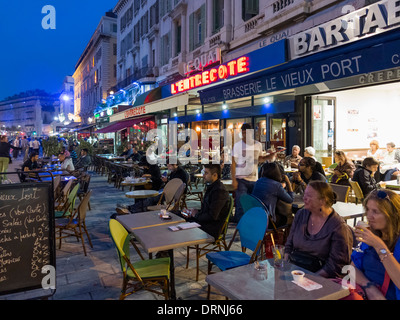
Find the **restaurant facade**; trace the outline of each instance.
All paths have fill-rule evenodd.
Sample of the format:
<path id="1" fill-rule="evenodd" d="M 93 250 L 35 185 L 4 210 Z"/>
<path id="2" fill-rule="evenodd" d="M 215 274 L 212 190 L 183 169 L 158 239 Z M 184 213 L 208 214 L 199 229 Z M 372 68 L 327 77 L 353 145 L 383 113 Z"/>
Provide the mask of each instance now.
<path id="1" fill-rule="evenodd" d="M 253 51 L 170 85 L 171 95 L 187 91 L 191 97 L 187 106 L 171 111 L 170 121 L 176 121 L 181 129 L 190 128 L 196 131 L 206 130 L 215 135 L 223 129 L 236 129 L 246 122 L 252 123 L 256 139 L 264 143 L 264 149 L 270 145 L 290 147 L 296 144 L 303 148 L 312 145 L 317 151 L 317 158 L 332 157 L 334 151 L 341 149 L 355 157 L 365 155 L 372 139 L 378 140 L 383 149 L 390 140 L 400 147 L 400 140 L 394 132 L 397 122 L 400 82 L 400 4 L 394 0 L 384 0 L 358 9 L 293 35 L 258 50 Z M 231 74 L 230 65 L 236 67 Z"/>

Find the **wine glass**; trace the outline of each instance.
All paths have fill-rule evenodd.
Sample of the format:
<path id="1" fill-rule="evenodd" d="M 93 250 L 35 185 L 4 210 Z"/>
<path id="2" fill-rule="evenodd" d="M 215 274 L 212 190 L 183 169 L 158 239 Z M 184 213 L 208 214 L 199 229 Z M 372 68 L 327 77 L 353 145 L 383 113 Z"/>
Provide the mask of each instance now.
<path id="1" fill-rule="evenodd" d="M 360 220 L 362 221 L 358 221 L 356 225 L 356 228 L 369 228 L 369 224 L 367 222 Z M 361 248 L 362 243 L 360 240 L 357 245 L 353 250 L 357 252 L 363 252 L 363 250 Z"/>

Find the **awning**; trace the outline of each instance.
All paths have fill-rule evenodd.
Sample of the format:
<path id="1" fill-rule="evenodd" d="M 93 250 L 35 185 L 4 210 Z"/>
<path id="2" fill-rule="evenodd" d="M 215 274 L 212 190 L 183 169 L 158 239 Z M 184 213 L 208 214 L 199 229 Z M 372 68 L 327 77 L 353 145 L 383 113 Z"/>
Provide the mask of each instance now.
<path id="1" fill-rule="evenodd" d="M 96 124 L 84 125 L 84 124 L 80 126 L 80 127 L 73 130 L 75 132 L 85 132 L 83 131 L 89 132 L 91 128 L 94 128 L 92 127 L 96 126 Z"/>
<path id="2" fill-rule="evenodd" d="M 139 118 L 122 121 L 115 122 L 108 126 L 98 130 L 94 133 L 105 133 L 116 132 L 132 126 L 138 123 L 146 121 L 154 117 L 152 116 L 148 116 L 146 117 L 141 117 Z"/>
<path id="3" fill-rule="evenodd" d="M 133 105 L 133 107 L 138 106 L 152 102 L 153 102 L 162 98 L 161 92 L 162 88 L 163 87 L 158 87 L 154 89 L 146 92 L 136 97 L 136 99 Z"/>

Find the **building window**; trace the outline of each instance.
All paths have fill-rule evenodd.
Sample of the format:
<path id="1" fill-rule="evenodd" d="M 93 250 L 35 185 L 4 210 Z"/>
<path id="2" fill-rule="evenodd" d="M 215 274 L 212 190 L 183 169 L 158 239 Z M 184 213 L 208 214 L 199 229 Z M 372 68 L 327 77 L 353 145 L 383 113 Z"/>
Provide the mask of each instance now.
<path id="1" fill-rule="evenodd" d="M 205 37 L 206 15 L 206 10 L 205 5 L 206 4 L 202 5 L 200 9 L 193 13 L 189 16 L 189 47 L 190 51 L 191 51 L 202 45 L 204 42 Z"/>
<path id="2" fill-rule="evenodd" d="M 213 28 L 212 32 L 213 34 L 218 33 L 220 29 L 224 26 L 224 0 L 213 0 Z"/>
<path id="3" fill-rule="evenodd" d="M 181 25 L 180 21 L 177 21 L 176 24 L 176 35 L 175 40 L 176 38 L 175 45 L 176 46 L 175 48 L 176 56 L 180 54 L 181 52 L 181 36 L 182 34 Z"/>
<path id="4" fill-rule="evenodd" d="M 242 0 L 242 19 L 245 21 L 249 20 L 259 14 L 259 0 Z"/>

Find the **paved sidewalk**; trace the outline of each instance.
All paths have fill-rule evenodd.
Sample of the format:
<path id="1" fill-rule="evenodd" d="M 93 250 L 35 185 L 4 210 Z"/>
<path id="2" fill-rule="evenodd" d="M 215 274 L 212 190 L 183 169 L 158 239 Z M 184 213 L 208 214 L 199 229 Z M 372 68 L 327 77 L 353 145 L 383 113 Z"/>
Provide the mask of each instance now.
<path id="1" fill-rule="evenodd" d="M 124 191 L 116 189 L 112 184 L 108 184 L 105 176 L 90 172 L 92 176 L 90 186 L 93 191 L 90 203 L 92 208 L 87 213 L 87 225 L 93 244 L 93 250 L 86 242 L 87 256 L 84 256 L 81 243 L 72 238 L 63 240 L 61 249 L 58 249 L 58 240 L 57 244 L 56 266 L 57 280 L 57 286 L 56 293 L 49 299 L 56 300 L 118 300 L 122 282 L 122 274 L 119 264 L 116 250 L 109 235 L 108 224 L 109 218 L 115 211 L 116 203 L 128 203 L 132 201 L 126 198 Z M 207 269 L 207 261 L 204 256 L 201 260 L 199 282 L 195 281 L 196 268 L 194 250 L 191 250 L 190 268 L 186 269 L 186 248 L 175 249 L 175 272 L 177 297 L 182 299 L 197 300 L 206 299 L 207 293 L 207 284 L 205 280 Z M 160 296 L 143 290 L 128 297 L 127 300 L 139 300 L 164 299 Z M 0 299 L 22 299 L 21 293 L 0 297 Z M 16 160 L 10 165 L 9 172 L 20 166 L 23 160 Z M 211 299 L 224 299 L 224 297 L 212 290 Z M 15 182 L 19 181 L 17 175 L 9 175 L 10 179 Z M 132 248 L 132 260 L 140 259 Z M 234 227 L 230 225 L 228 240 L 233 232 Z M 234 247 L 238 246 L 240 242 L 236 242 Z M 198 202 L 192 206 L 200 206 Z"/>

